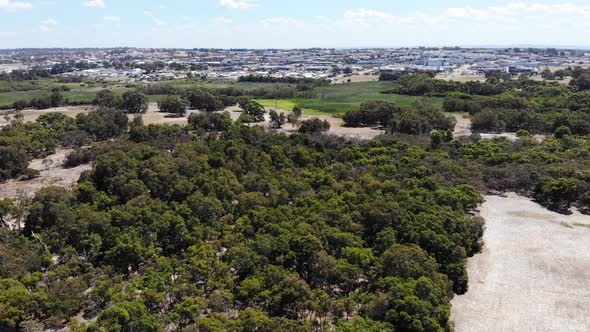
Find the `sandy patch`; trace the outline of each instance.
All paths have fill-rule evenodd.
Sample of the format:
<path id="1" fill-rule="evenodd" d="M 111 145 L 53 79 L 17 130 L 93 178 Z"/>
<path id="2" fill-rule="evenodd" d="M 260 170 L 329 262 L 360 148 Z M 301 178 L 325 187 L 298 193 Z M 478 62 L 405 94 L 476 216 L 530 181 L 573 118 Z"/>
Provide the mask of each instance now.
<path id="1" fill-rule="evenodd" d="M 447 113 L 448 116 L 453 116 L 456 120 L 456 124 L 453 133 L 454 137 L 460 137 L 469 136 L 472 134 L 471 127 L 471 120 L 469 119 L 469 115 L 466 113 Z"/>
<path id="2" fill-rule="evenodd" d="M 484 75 L 456 75 L 450 74 L 452 75 L 437 75 L 436 77 L 437 79 L 441 79 L 447 81 L 454 81 L 463 82 L 476 81 L 483 82 L 486 80 Z"/>
<path id="3" fill-rule="evenodd" d="M 74 150 L 62 149 L 44 159 L 36 159 L 30 162 L 29 167 L 40 171 L 40 177 L 27 181 L 10 180 L 0 184 L 0 198 L 17 198 L 21 192 L 31 197 L 41 188 L 49 186 L 59 186 L 70 189 L 75 185 L 83 171 L 91 169 L 91 165 L 81 165 L 70 169 L 63 168 L 63 164 L 67 155 Z M 47 160 L 50 162 L 43 162 Z"/>
<path id="4" fill-rule="evenodd" d="M 379 79 L 379 75 L 378 75 L 359 74 L 361 75 L 355 75 L 340 77 L 333 82 L 333 83 L 338 84 L 348 83 L 367 82 L 378 81 Z"/>
<path id="5" fill-rule="evenodd" d="M 188 115 L 190 114 L 190 110 L 185 116 L 179 117 L 169 113 L 160 113 L 156 103 L 150 103 L 148 109 L 145 113 L 141 114 L 143 121 L 144 125 L 155 124 L 175 124 L 184 125 L 188 123 Z M 136 115 L 134 114 L 129 114 L 128 116 L 131 121 Z"/>
<path id="6" fill-rule="evenodd" d="M 527 198 L 509 193 L 507 197 L 487 196 L 486 201 L 481 207 L 481 216 L 486 219 L 485 244 L 483 252 L 470 259 L 468 265 L 470 291 L 462 296 L 456 296 L 453 301 L 452 319 L 456 322 L 456 331 L 590 331 L 590 317 L 587 312 L 590 305 L 590 235 L 590 216 L 582 215 L 576 211 L 570 217 L 549 211 Z"/>

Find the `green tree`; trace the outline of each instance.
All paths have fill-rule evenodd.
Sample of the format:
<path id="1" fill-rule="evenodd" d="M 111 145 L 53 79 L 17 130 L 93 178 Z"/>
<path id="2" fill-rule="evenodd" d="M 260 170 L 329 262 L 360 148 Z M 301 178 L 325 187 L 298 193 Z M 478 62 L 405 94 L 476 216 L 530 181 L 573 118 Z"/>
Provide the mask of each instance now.
<path id="1" fill-rule="evenodd" d="M 35 297 L 23 284 L 16 280 L 12 279 L 0 279 L 0 328 L 3 330 L 15 330 L 21 322 L 30 317 L 37 309 L 38 304 Z"/>
<path id="2" fill-rule="evenodd" d="M 122 108 L 130 113 L 144 113 L 147 111 L 148 107 L 149 100 L 148 100 L 147 96 L 139 92 L 133 91 L 128 91 L 123 94 L 122 99 Z"/>
<path id="3" fill-rule="evenodd" d="M 51 107 L 59 107 L 63 105 L 64 103 L 64 98 L 62 94 L 59 90 L 55 90 L 57 91 L 53 91 L 50 96 L 50 101 Z"/>
<path id="4" fill-rule="evenodd" d="M 286 123 L 286 119 L 284 113 L 278 113 L 274 110 L 269 111 L 270 120 L 270 124 L 272 128 L 282 128 L 282 126 Z"/>
<path id="5" fill-rule="evenodd" d="M 437 270 L 436 261 L 417 245 L 402 245 L 396 244 L 383 253 L 381 260 L 384 276 L 396 276 L 404 278 L 418 278 L 422 276 L 432 276 Z"/>
<path id="6" fill-rule="evenodd" d="M 555 130 L 554 135 L 556 138 L 560 139 L 566 136 L 571 135 L 571 131 L 569 127 L 565 126 L 560 126 Z"/>
<path id="7" fill-rule="evenodd" d="M 122 108 L 122 103 L 123 101 L 121 97 L 116 94 L 111 90 L 100 90 L 97 94 L 92 104 L 102 107 L 107 108 L 118 109 Z"/>
<path id="8" fill-rule="evenodd" d="M 224 106 L 223 104 L 217 97 L 210 93 L 201 89 L 195 89 L 187 92 L 184 96 L 191 108 L 202 111 L 211 112 L 219 111 L 223 110 Z"/>
<path id="9" fill-rule="evenodd" d="M 299 132 L 302 133 L 318 133 L 322 132 L 327 131 L 330 129 L 330 123 L 325 120 L 321 120 L 317 118 L 313 118 L 313 119 L 306 120 L 302 122 L 299 128 Z"/>
<path id="10" fill-rule="evenodd" d="M 185 114 L 188 103 L 184 100 L 177 96 L 168 96 L 163 100 L 158 103 L 158 107 L 161 112 L 172 113 L 181 116 Z"/>
<path id="11" fill-rule="evenodd" d="M 243 111 L 254 119 L 254 122 L 260 122 L 264 121 L 264 115 L 266 112 L 265 108 L 259 103 L 254 101 L 250 101 L 244 105 L 243 106 Z"/>

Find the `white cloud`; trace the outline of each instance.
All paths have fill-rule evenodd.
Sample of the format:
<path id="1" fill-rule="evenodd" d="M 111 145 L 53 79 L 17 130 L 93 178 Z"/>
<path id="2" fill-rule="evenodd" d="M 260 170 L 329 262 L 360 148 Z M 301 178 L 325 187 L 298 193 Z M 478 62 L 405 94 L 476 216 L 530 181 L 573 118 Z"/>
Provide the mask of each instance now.
<path id="1" fill-rule="evenodd" d="M 344 18 L 348 20 L 358 21 L 375 20 L 387 21 L 392 22 L 396 20 L 396 16 L 391 13 L 387 12 L 368 9 L 360 9 L 356 10 L 349 10 L 344 13 Z"/>
<path id="2" fill-rule="evenodd" d="M 370 9 L 363 9 L 349 10 L 344 13 L 343 18 L 348 21 L 366 24 L 400 24 L 415 23 L 419 22 L 429 24 L 443 24 L 453 22 L 478 21 L 487 22 L 490 26 L 495 22 L 516 22 L 515 18 L 526 17 L 530 19 L 543 17 L 556 19 L 561 18 L 566 18 L 571 15 L 570 20 L 578 19 L 581 17 L 590 18 L 590 5 L 578 5 L 570 3 L 561 3 L 549 4 L 533 3 L 513 2 L 502 6 L 478 7 L 467 6 L 463 7 L 451 7 L 444 10 L 437 15 L 422 13 L 417 13 L 409 15 L 399 15 L 389 12 L 381 11 Z"/>
<path id="3" fill-rule="evenodd" d="M 8 0 L 0 0 L 0 8 L 9 11 L 27 10 L 32 8 L 33 6 L 32 4 L 28 2 L 24 2 Z"/>
<path id="4" fill-rule="evenodd" d="M 107 15 L 102 18 L 106 21 L 115 22 L 120 22 L 121 20 L 121 18 L 117 16 L 116 16 Z"/>
<path id="5" fill-rule="evenodd" d="M 156 27 L 163 27 L 168 25 L 166 22 L 158 18 L 150 11 L 144 11 L 144 15 L 152 19 Z"/>
<path id="6" fill-rule="evenodd" d="M 83 6 L 93 8 L 106 8 L 106 5 L 104 1 L 102 0 L 90 0 L 82 3 Z"/>
<path id="7" fill-rule="evenodd" d="M 41 22 L 39 28 L 42 32 L 50 32 L 55 30 L 55 28 L 59 23 L 58 21 L 52 18 L 50 18 Z"/>
<path id="8" fill-rule="evenodd" d="M 229 24 L 233 23 L 233 20 L 229 18 L 223 17 L 217 17 L 213 19 L 214 22 L 218 24 Z"/>
<path id="9" fill-rule="evenodd" d="M 260 23 L 264 25 L 277 25 L 294 24 L 298 22 L 295 19 L 286 17 L 276 17 L 272 18 L 269 18 L 261 20 Z"/>
<path id="10" fill-rule="evenodd" d="M 165 21 L 155 18 L 154 17 L 154 22 L 156 26 L 160 27 L 167 26 L 167 23 Z"/>
<path id="11" fill-rule="evenodd" d="M 250 1 L 246 0 L 219 0 L 219 5 L 226 8 L 235 9 L 247 9 L 249 8 L 256 7 L 256 4 Z"/>
<path id="12" fill-rule="evenodd" d="M 45 20 L 40 23 L 46 25 L 50 25 L 54 26 L 58 24 L 59 22 L 56 20 L 51 18 L 46 20 Z"/>

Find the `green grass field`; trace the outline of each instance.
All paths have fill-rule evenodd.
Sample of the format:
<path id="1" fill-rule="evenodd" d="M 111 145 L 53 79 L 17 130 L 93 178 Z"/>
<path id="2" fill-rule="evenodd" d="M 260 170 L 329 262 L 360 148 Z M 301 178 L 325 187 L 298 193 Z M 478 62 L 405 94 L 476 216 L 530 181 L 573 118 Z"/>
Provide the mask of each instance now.
<path id="1" fill-rule="evenodd" d="M 392 94 L 382 94 L 379 92 L 385 88 L 390 87 L 391 83 L 385 82 L 362 82 L 358 83 L 336 84 L 317 89 L 317 97 L 312 99 L 284 99 L 276 100 L 262 99 L 257 101 L 266 106 L 278 106 L 279 108 L 292 109 L 296 104 L 303 108 L 306 114 L 315 115 L 326 115 L 341 116 L 346 113 L 351 111 L 358 110 L 361 104 L 367 101 L 374 100 L 382 100 L 395 103 L 401 107 L 407 108 L 411 107 L 425 98 L 421 97 L 408 96 Z M 428 98 L 427 102 L 436 107 L 442 107 L 443 102 L 443 98 Z"/>
<path id="2" fill-rule="evenodd" d="M 382 100 L 395 103 L 402 107 L 410 107 L 425 98 L 392 94 L 380 94 L 381 90 L 391 87 L 391 82 L 361 82 L 357 83 L 337 84 L 316 88 L 316 97 L 309 99 L 298 98 L 280 99 L 258 99 L 257 101 L 266 106 L 274 106 L 290 110 L 297 105 L 302 108 L 307 115 L 326 115 L 341 116 L 350 111 L 358 110 L 362 103 L 371 100 Z M 25 82 L 0 82 L 0 106 L 8 106 L 18 100 L 29 100 L 33 98 L 49 95 L 52 88 L 66 86 L 71 90 L 63 93 L 65 98 L 72 102 L 91 102 L 95 97 L 97 92 L 107 87 L 121 94 L 130 88 L 125 87 L 123 82 L 97 82 L 89 81 L 82 83 L 70 83 L 66 84 L 60 83 L 55 79 L 45 79 Z M 287 84 L 260 83 L 188 80 L 179 80 L 175 81 L 162 81 L 154 84 L 171 85 L 184 88 L 196 87 L 209 88 L 233 87 L 247 91 L 251 91 L 259 89 L 278 89 L 291 87 Z M 429 98 L 428 102 L 436 107 L 442 107 L 443 98 Z M 166 97 L 162 95 L 152 95 L 148 97 L 151 102 L 157 102 Z"/>
<path id="3" fill-rule="evenodd" d="M 72 102 L 91 102 L 95 97 L 97 92 L 105 88 L 109 88 L 114 90 L 120 94 L 127 90 L 120 82 L 102 82 L 88 81 L 81 83 L 59 83 L 57 79 L 49 78 L 51 79 L 42 79 L 20 82 L 14 82 L 0 81 L 0 106 L 9 106 L 18 100 L 29 100 L 40 97 L 48 96 L 53 88 L 59 88 L 66 87 L 70 90 L 62 92 L 65 98 Z"/>

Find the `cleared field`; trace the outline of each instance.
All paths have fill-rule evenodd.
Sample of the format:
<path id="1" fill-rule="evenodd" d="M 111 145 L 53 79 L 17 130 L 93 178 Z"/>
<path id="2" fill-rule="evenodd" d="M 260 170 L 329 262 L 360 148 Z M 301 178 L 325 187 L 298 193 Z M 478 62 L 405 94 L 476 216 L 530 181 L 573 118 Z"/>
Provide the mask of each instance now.
<path id="1" fill-rule="evenodd" d="M 292 110 L 296 106 L 300 106 L 295 99 L 257 99 L 255 100 L 261 104 L 266 107 L 278 108 L 279 109 Z M 303 108 L 304 114 L 311 115 L 321 115 L 322 113 L 321 111 L 314 109 L 307 108 Z"/>
<path id="2" fill-rule="evenodd" d="M 567 216 L 551 212 L 527 198 L 509 193 L 507 197 L 487 196 L 486 201 L 481 207 L 480 213 L 486 220 L 485 243 L 483 252 L 470 259 L 468 264 L 469 290 L 467 294 L 454 297 L 452 317 L 456 325 L 456 332 L 487 331 L 590 331 L 590 317 L 588 313 L 590 302 L 590 254 L 588 250 L 590 241 L 590 217 L 577 213 Z"/>

